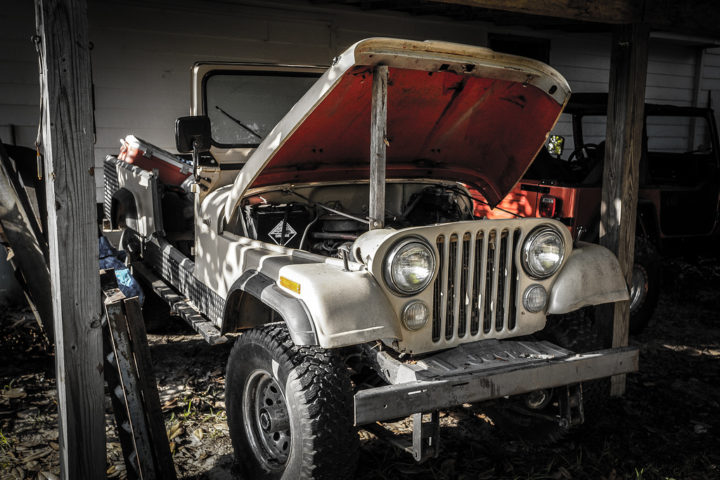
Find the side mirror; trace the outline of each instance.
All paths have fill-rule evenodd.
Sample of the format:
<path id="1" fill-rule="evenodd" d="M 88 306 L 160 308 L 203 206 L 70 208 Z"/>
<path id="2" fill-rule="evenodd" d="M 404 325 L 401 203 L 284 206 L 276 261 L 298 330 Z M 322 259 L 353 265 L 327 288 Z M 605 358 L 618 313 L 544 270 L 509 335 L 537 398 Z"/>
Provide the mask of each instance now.
<path id="1" fill-rule="evenodd" d="M 209 151 L 211 146 L 211 129 L 209 117 L 205 116 L 186 116 L 177 118 L 175 125 L 175 137 L 177 150 L 181 153 L 187 153 L 195 151 L 199 153 Z"/>
<path id="2" fill-rule="evenodd" d="M 551 135 L 547 143 L 547 149 L 550 154 L 555 156 L 559 158 L 562 155 L 564 147 L 564 142 L 565 140 L 563 136 L 557 135 Z"/>
<path id="3" fill-rule="evenodd" d="M 179 152 L 183 153 L 192 152 L 193 172 L 193 178 L 196 185 L 199 183 L 199 176 L 198 171 L 200 153 L 209 151 L 211 146 L 211 129 L 209 117 L 205 116 L 189 116 L 177 118 L 175 126 L 176 147 Z M 195 185 L 194 189 L 198 188 Z"/>

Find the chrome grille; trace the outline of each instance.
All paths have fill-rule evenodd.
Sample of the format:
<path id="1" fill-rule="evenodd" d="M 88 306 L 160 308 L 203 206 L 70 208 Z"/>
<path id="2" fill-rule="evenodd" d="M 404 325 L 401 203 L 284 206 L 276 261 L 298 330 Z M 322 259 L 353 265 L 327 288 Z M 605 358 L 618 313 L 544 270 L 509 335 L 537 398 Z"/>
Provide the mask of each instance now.
<path id="1" fill-rule="evenodd" d="M 434 342 L 449 341 L 456 339 L 494 337 L 498 334 L 513 331 L 516 327 L 517 271 L 514 258 L 521 234 L 520 228 L 496 228 L 491 229 L 445 235 L 439 235 L 436 239 L 436 245 L 439 252 L 439 270 L 434 284 L 433 299 L 432 338 Z"/>

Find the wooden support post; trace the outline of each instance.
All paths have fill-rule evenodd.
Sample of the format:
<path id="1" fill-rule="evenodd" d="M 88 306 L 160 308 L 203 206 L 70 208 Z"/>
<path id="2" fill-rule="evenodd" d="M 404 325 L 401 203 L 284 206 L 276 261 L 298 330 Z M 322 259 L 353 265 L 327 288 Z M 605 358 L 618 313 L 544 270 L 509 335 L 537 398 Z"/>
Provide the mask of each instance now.
<path id="1" fill-rule="evenodd" d="M 372 93 L 370 139 L 370 205 L 369 210 L 370 230 L 384 228 L 385 202 L 386 154 L 387 138 L 387 95 L 388 67 L 384 65 L 379 65 L 374 68 L 373 74 Z"/>
<path id="2" fill-rule="evenodd" d="M 642 149 L 645 89 L 647 69 L 649 28 L 644 25 L 622 25 L 615 28 L 612 41 L 605 156 L 604 163 L 601 214 L 600 242 L 616 254 L 628 283 L 631 279 L 634 250 L 639 172 L 639 166 Z M 614 303 L 612 347 L 627 346 L 629 329 L 629 301 Z M 625 388 L 625 375 L 620 375 L 612 378 L 611 395 L 623 395 Z"/>
<path id="3" fill-rule="evenodd" d="M 37 34 L 40 40 L 41 66 L 40 74 L 42 138 L 41 147 L 46 175 L 46 192 L 48 219 L 49 262 L 55 336 L 56 376 L 58 399 L 59 448 L 61 476 L 64 480 L 105 478 L 105 439 L 102 334 L 100 316 L 97 237 L 90 65 L 86 0 L 35 0 Z"/>

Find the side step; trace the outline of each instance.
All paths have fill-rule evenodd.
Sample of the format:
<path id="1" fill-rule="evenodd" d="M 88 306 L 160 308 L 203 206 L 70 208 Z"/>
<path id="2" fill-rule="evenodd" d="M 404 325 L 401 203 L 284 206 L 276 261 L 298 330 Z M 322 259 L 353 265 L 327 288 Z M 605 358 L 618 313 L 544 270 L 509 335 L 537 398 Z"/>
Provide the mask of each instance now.
<path id="1" fill-rule="evenodd" d="M 187 298 L 180 295 L 170 286 L 151 271 L 150 269 L 140 262 L 132 262 L 133 273 L 143 277 L 157 295 L 161 297 L 170 307 L 171 312 L 181 317 L 198 333 L 204 338 L 207 343 L 213 345 L 225 343 L 227 339 L 213 323 L 208 320 L 190 304 Z"/>

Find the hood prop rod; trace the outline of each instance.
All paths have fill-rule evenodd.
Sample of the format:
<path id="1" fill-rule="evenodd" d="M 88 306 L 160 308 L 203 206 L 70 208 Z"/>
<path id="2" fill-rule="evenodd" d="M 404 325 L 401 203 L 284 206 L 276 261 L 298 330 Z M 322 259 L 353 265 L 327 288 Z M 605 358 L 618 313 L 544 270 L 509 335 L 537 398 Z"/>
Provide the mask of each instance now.
<path id="1" fill-rule="evenodd" d="M 385 206 L 386 153 L 386 148 L 388 144 L 387 135 L 387 99 L 388 65 L 377 65 L 373 69 L 370 138 L 370 173 L 369 206 L 370 230 L 384 228 Z"/>

